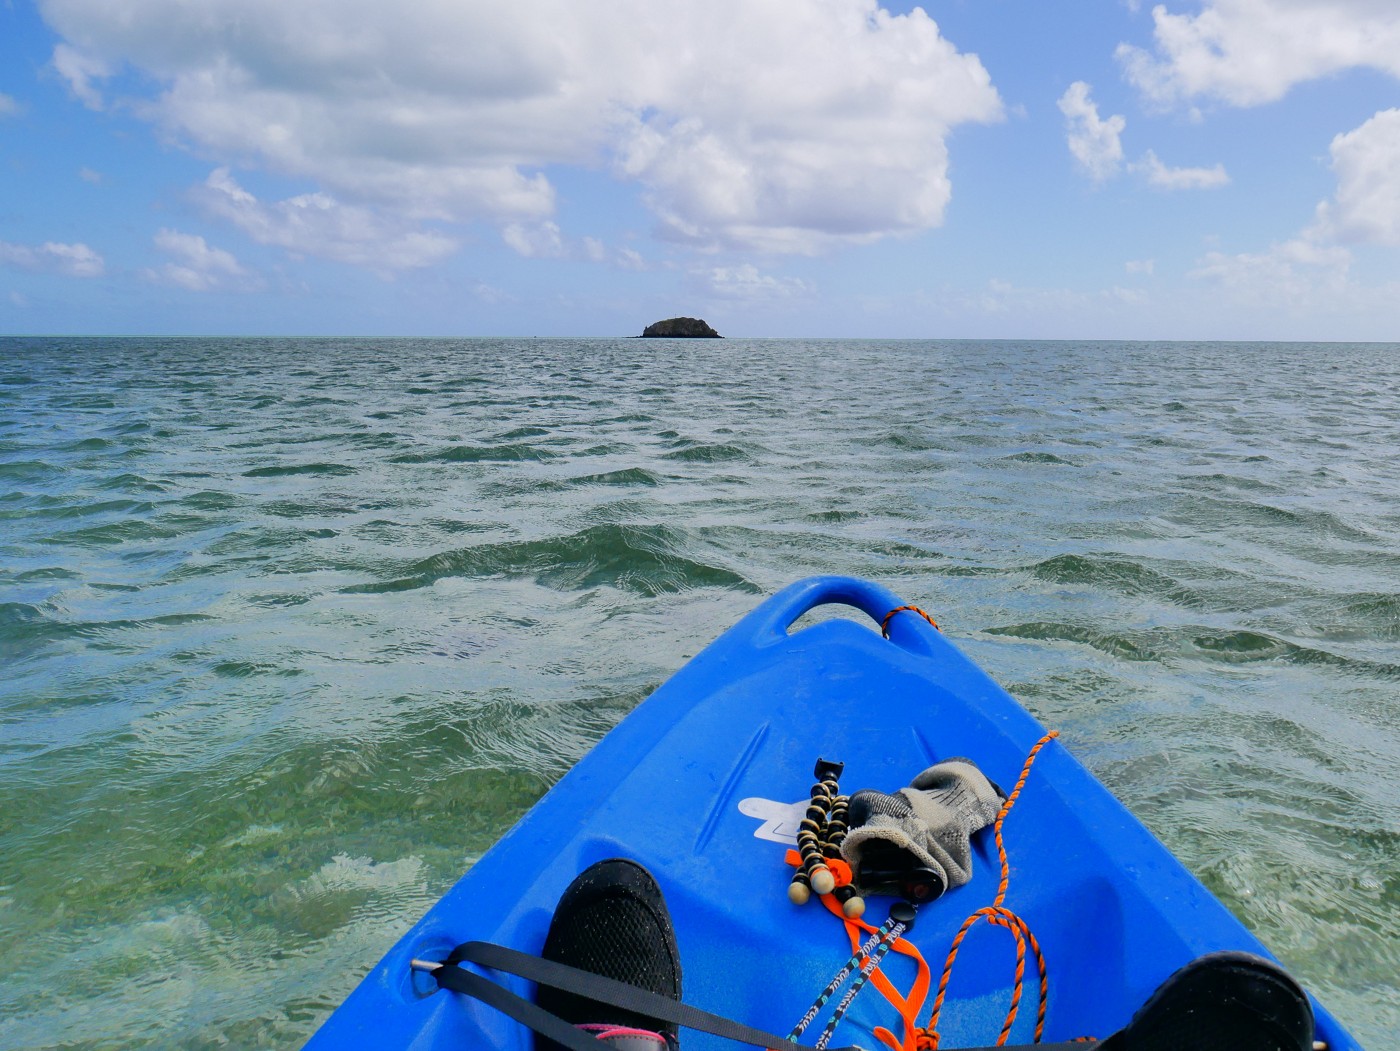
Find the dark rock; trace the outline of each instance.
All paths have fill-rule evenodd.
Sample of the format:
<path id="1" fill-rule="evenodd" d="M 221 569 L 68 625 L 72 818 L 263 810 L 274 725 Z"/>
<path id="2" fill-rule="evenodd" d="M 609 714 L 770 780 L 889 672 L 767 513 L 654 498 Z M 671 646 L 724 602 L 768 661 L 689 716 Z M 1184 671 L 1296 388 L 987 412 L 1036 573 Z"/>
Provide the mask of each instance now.
<path id="1" fill-rule="evenodd" d="M 703 320 L 686 317 L 676 317 L 648 325 L 642 334 L 643 337 L 698 338 L 723 338 Z"/>

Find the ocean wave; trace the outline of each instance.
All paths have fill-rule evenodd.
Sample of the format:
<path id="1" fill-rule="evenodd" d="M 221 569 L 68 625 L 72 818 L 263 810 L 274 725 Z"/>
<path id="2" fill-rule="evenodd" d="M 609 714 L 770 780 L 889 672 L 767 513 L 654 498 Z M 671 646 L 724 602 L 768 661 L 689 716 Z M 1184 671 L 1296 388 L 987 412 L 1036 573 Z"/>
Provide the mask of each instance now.
<path id="1" fill-rule="evenodd" d="M 96 487 L 103 490 L 135 491 L 164 493 L 168 491 L 168 487 L 160 482 L 131 472 L 124 472 L 96 482 Z"/>
<path id="2" fill-rule="evenodd" d="M 1353 625 L 1350 630 L 1361 637 L 1383 639 L 1389 641 L 1400 641 L 1400 594 L 1371 592 L 1353 595 L 1332 603 L 1331 608 L 1320 614 L 1330 620 L 1340 619 Z"/>
<path id="3" fill-rule="evenodd" d="M 518 442 L 531 438 L 548 437 L 552 432 L 547 428 L 532 425 L 518 427 L 494 436 L 491 440 L 494 443 L 511 443 Z"/>
<path id="4" fill-rule="evenodd" d="M 60 473 L 60 468 L 44 460 L 14 460 L 0 463 L 0 478 L 15 483 L 31 483 L 49 480 Z"/>
<path id="5" fill-rule="evenodd" d="M 1138 562 L 1126 558 L 1077 554 L 1066 554 L 1053 557 L 1027 567 L 1033 576 L 1050 583 L 1083 585 L 1095 589 L 1103 589 L 1125 595 L 1152 596 L 1193 608 L 1203 607 L 1205 603 L 1199 594 L 1168 575 L 1156 571 Z"/>
<path id="6" fill-rule="evenodd" d="M 458 463 L 482 463 L 524 461 L 541 461 L 554 459 L 558 453 L 526 443 L 515 443 L 499 445 L 471 445 L 463 444 L 449 446 L 425 453 L 407 453 L 389 458 L 391 463 L 405 464 Z"/>
<path id="7" fill-rule="evenodd" d="M 40 506 L 29 509 L 26 513 L 27 518 L 38 521 L 57 521 L 79 519 L 102 515 L 143 515 L 153 511 L 156 506 L 148 502 L 128 499 L 113 499 L 93 501 L 77 504 L 61 504 L 54 506 Z"/>
<path id="8" fill-rule="evenodd" d="M 1231 528 L 1277 532 L 1282 536 L 1320 537 L 1331 540 L 1345 540 L 1363 543 L 1377 543 L 1382 539 L 1371 531 L 1348 521 L 1335 511 L 1312 508 L 1289 508 L 1270 503 L 1239 498 L 1223 499 L 1217 496 L 1201 497 L 1193 492 L 1193 498 L 1181 512 L 1191 523 L 1209 526 L 1213 530 Z"/>
<path id="9" fill-rule="evenodd" d="M 201 511 L 223 511 L 235 509 L 246 502 L 243 498 L 231 493 L 213 490 L 201 490 L 179 498 L 178 503 L 182 506 Z"/>
<path id="10" fill-rule="evenodd" d="M 395 579 L 343 587 L 343 593 L 379 594 L 428 587 L 442 579 L 455 577 L 520 576 L 562 591 L 579 591 L 603 585 L 647 595 L 706 587 L 730 588 L 754 594 L 758 588 L 739 574 L 724 567 L 695 560 L 677 552 L 683 538 L 669 527 L 601 524 L 568 536 L 482 545 L 445 552 L 412 563 Z"/>
<path id="11" fill-rule="evenodd" d="M 127 544 L 170 540 L 183 532 L 142 519 L 123 519 L 118 521 L 57 533 L 52 533 L 37 539 L 37 543 L 45 545 L 70 545 L 75 547 L 92 548 L 114 547 Z"/>
<path id="12" fill-rule="evenodd" d="M 104 640 L 114 639 L 123 634 L 156 628 L 176 628 L 214 619 L 207 614 L 195 613 L 172 613 L 140 618 L 124 618 L 105 620 L 74 619 L 53 613 L 33 604 L 20 602 L 0 603 L 0 654 L 17 661 L 41 656 L 51 645 L 73 639 Z"/>
<path id="13" fill-rule="evenodd" d="M 1058 466 L 1078 466 L 1071 461 L 1052 453 L 1040 451 L 1026 451 L 1019 453 L 1007 455 L 999 458 L 998 463 L 1024 464 L 1038 464 Z"/>
<path id="14" fill-rule="evenodd" d="M 748 450 L 736 445 L 724 443 L 692 443 L 664 454 L 663 459 L 677 462 L 703 464 L 746 462 L 752 460 L 752 455 Z"/>
<path id="15" fill-rule="evenodd" d="M 599 485 L 655 487 L 663 483 L 662 477 L 644 468 L 634 467 L 596 474 L 583 475 L 569 479 L 570 484 L 579 485 Z"/>
<path id="16" fill-rule="evenodd" d="M 356 468 L 342 464 L 319 462 L 299 464 L 263 466 L 244 471 L 241 476 L 249 478 L 275 478 L 307 475 L 311 476 L 340 477 L 357 474 Z"/>
<path id="17" fill-rule="evenodd" d="M 1294 642 L 1263 632 L 1246 629 L 1213 628 L 1187 625 L 1120 632 L 1101 626 L 1051 621 L 1038 621 L 1016 624 L 983 628 L 986 634 L 1036 641 L 1079 643 L 1122 660 L 1155 662 L 1174 667 L 1185 658 L 1230 665 L 1277 663 L 1330 668 L 1341 673 L 1382 682 L 1400 681 L 1400 664 L 1346 655 Z"/>

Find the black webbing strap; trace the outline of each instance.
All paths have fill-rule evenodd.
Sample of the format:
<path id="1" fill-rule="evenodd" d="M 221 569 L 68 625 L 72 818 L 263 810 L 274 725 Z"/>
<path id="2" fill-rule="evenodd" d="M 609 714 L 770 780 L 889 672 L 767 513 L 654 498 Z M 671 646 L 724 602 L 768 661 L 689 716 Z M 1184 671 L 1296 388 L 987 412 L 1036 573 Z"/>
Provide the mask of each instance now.
<path id="1" fill-rule="evenodd" d="M 571 1049 L 598 1051 L 598 1041 L 506 989 L 455 965 L 465 962 L 500 971 L 647 1017 L 761 1048 L 796 1047 L 784 1037 L 753 1028 L 644 989 L 549 960 L 486 942 L 469 942 L 456 947 L 444 965 L 433 972 L 440 985 L 480 999 L 537 1032 Z M 581 1044 L 559 1038 L 555 1026 L 567 1027 L 573 1040 L 583 1037 Z M 553 1024 L 548 1033 L 534 1023 L 542 1016 Z M 489 998 L 482 995 L 482 986 L 489 987 Z M 861 1051 L 857 1048 L 841 1048 L 834 1051 Z"/>
<path id="2" fill-rule="evenodd" d="M 495 970 L 651 1018 L 764 1049 L 798 1048 L 802 1045 L 655 993 L 549 960 L 490 943 L 476 941 L 460 944 L 440 967 L 431 972 L 441 987 L 470 996 L 500 1011 L 521 1024 L 573 1051 L 599 1051 L 597 1037 L 582 1031 L 491 980 L 457 965 L 469 963 Z M 1098 1042 L 1073 1042 L 1006 1048 L 969 1048 L 962 1051 L 1093 1051 Z M 832 1051 L 862 1051 L 853 1046 Z"/>
<path id="3" fill-rule="evenodd" d="M 484 977 L 453 964 L 445 964 L 432 973 L 441 987 L 472 997 L 496 1009 L 535 1032 L 572 1051 L 599 1051 L 599 1043 L 595 1035 L 579 1029 Z"/>

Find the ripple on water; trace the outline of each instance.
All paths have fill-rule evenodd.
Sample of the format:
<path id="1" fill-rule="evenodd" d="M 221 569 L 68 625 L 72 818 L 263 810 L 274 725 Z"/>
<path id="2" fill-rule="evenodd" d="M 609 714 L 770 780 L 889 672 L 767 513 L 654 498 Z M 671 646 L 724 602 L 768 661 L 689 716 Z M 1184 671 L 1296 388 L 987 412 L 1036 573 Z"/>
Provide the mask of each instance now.
<path id="1" fill-rule="evenodd" d="M 1039 464 L 1057 466 L 1076 466 L 1074 462 L 1052 453 L 1040 451 L 1026 451 L 1020 453 L 1012 454 L 999 458 L 998 463 L 1015 464 Z"/>
<path id="2" fill-rule="evenodd" d="M 403 464 L 462 463 L 484 463 L 526 461 L 540 461 L 552 459 L 557 455 L 553 451 L 530 444 L 518 443 L 491 445 L 454 445 L 423 453 L 403 454 L 391 458 L 391 462 Z"/>
<path id="3" fill-rule="evenodd" d="M 737 445 L 725 443 L 688 443 L 665 454 L 662 459 L 679 462 L 697 464 L 735 463 L 751 461 L 753 457 L 749 451 Z"/>
<path id="4" fill-rule="evenodd" d="M 1143 564 L 1127 559 L 1103 556 L 1066 554 L 1047 559 L 1028 568 L 1030 573 L 1039 579 L 1052 583 L 1074 584 L 1109 590 L 1127 595 L 1148 595 L 1161 597 L 1187 605 L 1200 605 L 1200 599 L 1169 576 L 1155 571 Z"/>
<path id="5" fill-rule="evenodd" d="M 1115 631 L 1078 623 L 1059 621 L 1041 621 L 988 627 L 985 633 L 1035 641 L 1080 643 L 1122 660 L 1152 662 L 1171 667 L 1184 658 L 1234 665 L 1271 662 L 1326 667 L 1345 674 L 1381 682 L 1400 680 L 1400 663 L 1350 657 L 1254 631 L 1242 629 L 1221 629 L 1194 625 Z"/>
<path id="6" fill-rule="evenodd" d="M 654 472 L 638 467 L 578 476 L 570 479 L 571 484 L 586 485 L 638 486 L 653 487 L 662 484 L 662 478 Z"/>
<path id="7" fill-rule="evenodd" d="M 356 469 L 348 465 L 329 463 L 316 462 L 303 464 L 275 465 L 254 468 L 243 472 L 243 477 L 252 478 L 278 478 L 304 475 L 330 477 L 343 477 L 357 473 Z"/>
<path id="8" fill-rule="evenodd" d="M 395 579 L 343 587 L 343 593 L 377 594 L 426 588 L 446 578 L 490 575 L 527 576 L 544 585 L 566 592 L 605 585 L 642 594 L 656 594 L 705 587 L 733 588 L 750 593 L 758 590 L 739 574 L 717 565 L 700 562 L 676 552 L 683 542 L 679 533 L 665 526 L 597 525 L 565 537 L 481 545 L 443 552 L 412 563 Z"/>

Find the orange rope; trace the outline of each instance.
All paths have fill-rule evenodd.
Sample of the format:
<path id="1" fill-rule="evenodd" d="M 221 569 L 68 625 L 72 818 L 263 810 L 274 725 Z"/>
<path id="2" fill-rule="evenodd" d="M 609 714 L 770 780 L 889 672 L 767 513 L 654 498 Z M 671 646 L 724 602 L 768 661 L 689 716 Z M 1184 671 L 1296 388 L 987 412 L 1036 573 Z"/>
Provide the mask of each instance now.
<path id="1" fill-rule="evenodd" d="M 1038 943 L 1025 921 L 1003 905 L 1009 885 L 1010 868 L 1003 837 L 1003 824 L 1024 786 L 1040 750 L 1058 735 L 1058 731 L 1049 731 L 1031 748 L 1015 785 L 994 820 L 994 833 L 1001 869 L 1001 878 L 993 904 L 976 911 L 965 920 L 952 942 L 941 977 L 928 1026 L 918 1032 L 917 1051 L 938 1051 L 940 1038 L 937 1027 L 955 960 L 964 938 L 979 919 L 986 919 L 989 924 L 1010 930 L 1016 941 L 1016 963 L 1011 1004 L 996 1045 L 1004 1047 L 1018 1014 L 1024 986 L 1026 949 L 1028 944 L 1036 962 L 1039 980 L 1039 999 L 1034 1041 L 1039 1044 L 1043 1034 L 1048 998 L 1048 976 L 1042 952 Z"/>
<path id="2" fill-rule="evenodd" d="M 941 631 L 936 621 L 920 608 L 912 605 L 906 605 L 895 608 L 885 615 L 881 623 L 882 637 L 889 638 L 888 625 L 896 613 L 903 611 L 910 611 L 918 614 L 937 630 Z"/>

